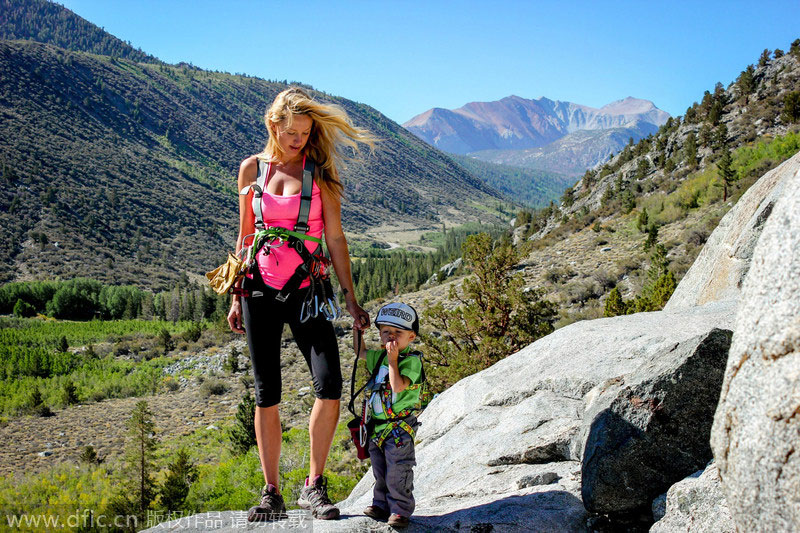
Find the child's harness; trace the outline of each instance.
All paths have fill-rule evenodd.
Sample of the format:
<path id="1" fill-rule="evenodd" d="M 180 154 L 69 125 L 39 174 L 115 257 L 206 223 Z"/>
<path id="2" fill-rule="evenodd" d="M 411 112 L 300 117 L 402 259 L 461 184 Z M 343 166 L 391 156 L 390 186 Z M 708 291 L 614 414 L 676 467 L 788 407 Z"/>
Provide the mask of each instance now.
<path id="1" fill-rule="evenodd" d="M 383 361 L 388 352 L 384 349 L 378 359 L 370 377 L 365 384 L 355 394 L 351 394 L 351 398 L 348 408 L 357 417 L 354 408 L 355 398 L 364 390 L 378 394 L 384 412 L 387 416 L 386 426 L 379 435 L 372 436 L 373 441 L 380 449 L 386 439 L 392 436 L 397 447 L 403 447 L 401 431 L 405 431 L 413 441 L 415 437 L 415 431 L 405 419 L 422 410 L 430 400 L 423 366 L 422 365 L 419 383 L 409 385 L 405 390 L 421 389 L 418 402 L 414 405 L 400 411 L 393 411 L 392 406 L 392 392 L 388 376 L 375 388 L 367 389 L 368 384 L 375 381 Z M 361 420 L 368 429 L 374 427 L 369 414 L 368 404 L 370 396 L 366 393 L 362 403 Z M 356 359 L 351 379 L 351 391 L 355 390 Z M 409 352 L 404 356 L 418 356 L 422 364 L 422 355 L 419 351 Z M 357 358 L 361 348 L 361 332 L 357 331 L 358 341 Z"/>
<path id="2" fill-rule="evenodd" d="M 313 175 L 316 163 L 310 158 L 304 156 L 302 184 L 299 212 L 293 230 L 274 226 L 266 227 L 262 211 L 262 197 L 266 187 L 269 165 L 262 160 L 258 159 L 258 174 L 256 182 L 242 189 L 239 195 L 244 195 L 253 190 L 252 207 L 255 219 L 255 233 L 244 237 L 243 242 L 252 236 L 252 243 L 246 250 L 246 268 L 253 273 L 257 267 L 256 256 L 263 247 L 268 255 L 271 249 L 282 246 L 286 243 L 298 253 L 303 261 L 275 297 L 277 301 L 285 302 L 289 295 L 298 288 L 306 278 L 310 278 L 310 288 L 300 310 L 300 321 L 305 322 L 310 318 L 318 316 L 321 311 L 327 320 L 335 320 L 341 316 L 342 311 L 335 294 L 327 271 L 330 261 L 324 254 L 321 239 L 308 235 L 309 227 L 308 222 L 311 205 L 313 186 Z M 252 295 L 246 290 L 234 289 L 234 293 L 255 297 L 264 295 L 254 290 Z M 318 245 L 314 251 L 310 252 L 303 241 L 312 241 Z"/>

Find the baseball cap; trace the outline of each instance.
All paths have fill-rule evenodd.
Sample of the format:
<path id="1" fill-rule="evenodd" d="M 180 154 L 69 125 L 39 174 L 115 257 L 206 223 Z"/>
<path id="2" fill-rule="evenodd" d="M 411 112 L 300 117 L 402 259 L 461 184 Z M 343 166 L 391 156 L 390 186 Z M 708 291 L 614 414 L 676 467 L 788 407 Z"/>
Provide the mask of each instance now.
<path id="1" fill-rule="evenodd" d="M 382 307 L 378 312 L 375 322 L 376 326 L 387 325 L 401 329 L 413 331 L 415 334 L 419 334 L 419 323 L 418 316 L 414 308 L 407 304 L 403 303 L 391 303 Z"/>

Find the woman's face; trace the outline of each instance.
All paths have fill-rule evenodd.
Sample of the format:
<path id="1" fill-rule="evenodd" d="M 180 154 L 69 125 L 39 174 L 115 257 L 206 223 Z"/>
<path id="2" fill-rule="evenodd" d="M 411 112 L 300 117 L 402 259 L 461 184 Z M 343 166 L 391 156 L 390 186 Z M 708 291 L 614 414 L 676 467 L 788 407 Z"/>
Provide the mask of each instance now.
<path id="1" fill-rule="evenodd" d="M 277 141 L 283 152 L 286 160 L 290 160 L 300 155 L 308 140 L 313 123 L 313 119 L 306 115 L 294 115 L 289 126 L 287 120 L 273 126 Z"/>

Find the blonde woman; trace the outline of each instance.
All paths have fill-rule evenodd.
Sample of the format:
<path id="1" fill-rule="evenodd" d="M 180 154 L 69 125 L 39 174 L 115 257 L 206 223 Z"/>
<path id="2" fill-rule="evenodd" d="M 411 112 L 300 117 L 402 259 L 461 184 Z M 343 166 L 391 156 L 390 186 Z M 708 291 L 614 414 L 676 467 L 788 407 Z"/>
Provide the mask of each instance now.
<path id="1" fill-rule="evenodd" d="M 316 519 L 337 519 L 340 511 L 330 502 L 323 472 L 338 420 L 342 382 L 337 340 L 331 322 L 321 314 L 301 322 L 301 309 L 310 285 L 307 278 L 282 301 L 277 296 L 303 261 L 298 251 L 290 246 L 267 247 L 257 252 L 255 272 L 244 279 L 233 299 L 227 320 L 233 332 L 246 333 L 255 381 L 256 405 L 255 428 L 260 459 L 265 481 L 259 504 L 249 510 L 248 520 L 259 521 L 286 518 L 285 507 L 279 484 L 279 459 L 282 436 L 278 407 L 281 393 L 280 346 L 284 323 L 288 323 L 311 372 L 316 397 L 309 420 L 310 442 L 309 473 L 297 504 L 311 510 Z M 310 157 L 316 164 L 308 221 L 308 235 L 318 239 L 324 234 L 331 261 L 346 301 L 346 308 L 359 329 L 369 328 L 369 315 L 359 305 L 354 295 L 347 242 L 342 228 L 340 201 L 342 189 L 337 168 L 337 147 L 342 144 L 357 148 L 358 141 L 373 145 L 373 137 L 367 132 L 353 126 L 344 111 L 337 107 L 316 102 L 303 89 L 292 87 L 278 94 L 264 117 L 270 138 L 264 152 L 243 160 L 238 175 L 239 191 L 246 190 L 257 180 L 259 158 L 267 165 L 267 177 L 261 201 L 264 225 L 292 230 L 298 217 L 304 166 Z M 239 230 L 237 252 L 242 248 L 245 237 L 254 232 L 255 219 L 251 189 L 239 199 Z M 312 240 L 302 240 L 310 252 L 317 246 Z"/>

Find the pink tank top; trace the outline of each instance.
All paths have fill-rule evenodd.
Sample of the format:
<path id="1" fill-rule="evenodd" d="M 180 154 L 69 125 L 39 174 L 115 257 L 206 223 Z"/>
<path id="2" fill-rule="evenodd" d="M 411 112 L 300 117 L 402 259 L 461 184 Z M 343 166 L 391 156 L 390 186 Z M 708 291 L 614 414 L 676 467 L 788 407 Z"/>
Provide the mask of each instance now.
<path id="1" fill-rule="evenodd" d="M 280 290 L 294 273 L 296 268 L 303 262 L 300 255 L 286 243 L 282 246 L 270 250 L 269 255 L 265 254 L 266 247 L 259 252 L 256 258 L 259 270 L 264 281 L 267 286 Z M 268 180 L 262 197 L 262 212 L 266 226 L 275 226 L 294 230 L 300 205 L 300 193 L 288 196 L 274 195 L 266 191 Z M 307 234 L 318 238 L 322 237 L 324 225 L 320 190 L 315 180 L 312 189 L 312 197 L 308 223 L 310 228 Z M 304 240 L 307 249 L 312 252 L 319 246 L 316 242 Z M 307 278 L 300 286 L 301 288 L 309 286 L 310 282 Z"/>

